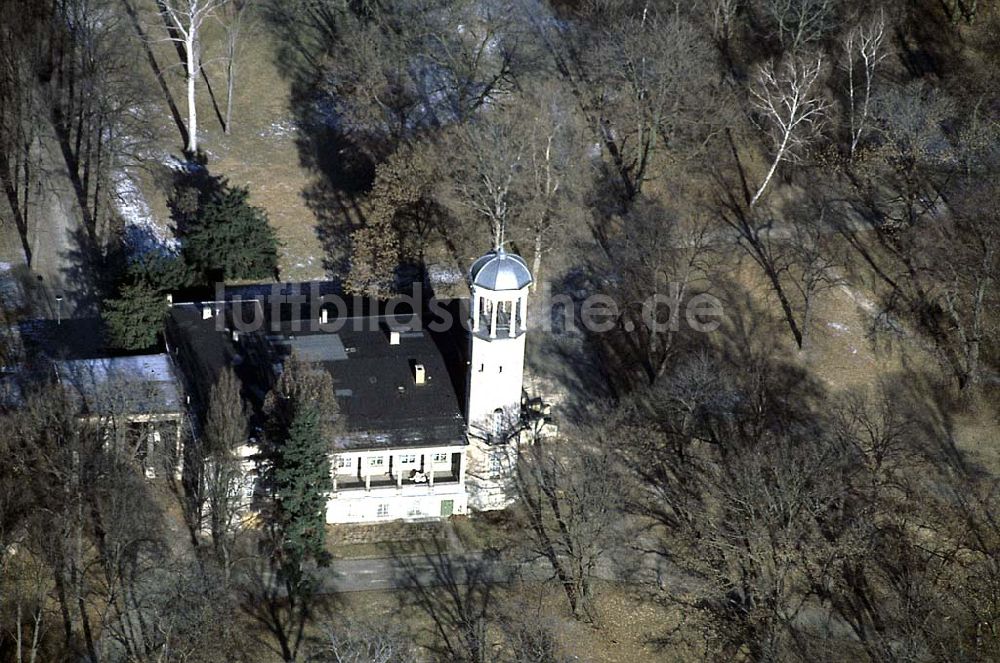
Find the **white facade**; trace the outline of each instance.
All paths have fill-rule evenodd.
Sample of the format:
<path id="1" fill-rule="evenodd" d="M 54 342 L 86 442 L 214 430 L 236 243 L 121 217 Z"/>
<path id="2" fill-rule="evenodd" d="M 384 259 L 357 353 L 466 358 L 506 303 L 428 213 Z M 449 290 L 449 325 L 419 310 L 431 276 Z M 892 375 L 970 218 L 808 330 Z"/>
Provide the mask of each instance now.
<path id="1" fill-rule="evenodd" d="M 516 438 L 501 444 L 489 444 L 486 440 L 471 438 L 468 449 L 469 465 L 467 484 L 470 506 L 479 511 L 485 511 L 503 509 L 510 505 L 512 498 L 511 484 L 513 465 L 516 460 Z"/>
<path id="2" fill-rule="evenodd" d="M 469 506 L 477 510 L 505 509 L 513 498 L 509 488 L 516 442 L 511 435 L 520 423 L 527 321 L 528 292 L 532 279 L 525 263 L 520 257 L 499 249 L 476 260 L 471 272 L 470 353 L 467 404 L 467 420 L 469 468 Z"/>
<path id="3" fill-rule="evenodd" d="M 478 437 L 500 434 L 503 427 L 516 419 L 520 408 L 523 378 L 523 360 L 525 349 L 525 336 L 522 332 L 518 337 L 501 341 L 484 339 L 477 334 L 473 334 L 470 364 L 467 425 L 470 435 Z"/>
<path id="4" fill-rule="evenodd" d="M 468 509 L 465 475 L 466 467 L 465 445 L 438 447 L 337 452 L 331 459 L 334 489 L 327 506 L 327 523 L 375 522 L 401 519 L 415 520 L 465 514 Z"/>
<path id="5" fill-rule="evenodd" d="M 521 403 L 527 320 L 528 289 L 531 283 L 530 276 L 503 285 L 520 286 L 513 289 L 497 289 L 496 278 L 482 284 L 474 275 L 471 287 L 470 328 L 471 341 L 467 409 L 467 425 L 469 434 L 475 437 L 498 435 L 504 426 L 518 417 Z M 518 257 L 506 254 L 503 259 L 523 265 Z"/>

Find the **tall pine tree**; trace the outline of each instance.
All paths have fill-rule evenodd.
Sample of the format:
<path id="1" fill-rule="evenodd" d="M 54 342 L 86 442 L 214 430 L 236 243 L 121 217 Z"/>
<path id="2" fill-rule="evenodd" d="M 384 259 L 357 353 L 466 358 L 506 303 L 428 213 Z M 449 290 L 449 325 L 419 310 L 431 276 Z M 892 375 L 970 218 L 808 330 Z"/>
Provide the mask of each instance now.
<path id="1" fill-rule="evenodd" d="M 329 455 L 338 417 L 330 373 L 311 366 L 292 356 L 285 360 L 283 369 L 274 388 L 265 401 L 267 453 L 270 462 L 263 481 L 273 498 L 273 508 L 270 518 L 272 545 L 286 576 L 292 579 L 301 578 L 301 564 L 309 559 L 325 564 L 325 508 L 332 485 Z"/>
<path id="2" fill-rule="evenodd" d="M 312 402 L 295 403 L 290 426 L 284 443 L 278 448 L 275 466 L 275 488 L 277 503 L 277 522 L 282 533 L 283 558 L 295 566 L 308 559 L 325 562 L 325 510 L 329 494 L 332 490 L 329 445 L 323 434 L 318 407 Z"/>

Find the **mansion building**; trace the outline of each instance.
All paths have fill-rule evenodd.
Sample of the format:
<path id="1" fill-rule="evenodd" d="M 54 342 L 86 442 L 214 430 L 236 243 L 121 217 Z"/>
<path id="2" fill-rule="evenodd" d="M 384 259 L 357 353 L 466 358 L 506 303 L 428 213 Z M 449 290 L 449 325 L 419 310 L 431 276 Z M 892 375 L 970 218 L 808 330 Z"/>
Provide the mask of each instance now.
<path id="1" fill-rule="evenodd" d="M 331 376 L 339 411 L 338 432 L 329 442 L 333 489 L 325 510 L 328 524 L 435 518 L 506 507 L 510 501 L 510 474 L 518 440 L 529 426 L 542 427 L 548 422 L 546 409 L 538 402 L 529 407 L 522 396 L 529 289 L 533 280 L 523 258 L 498 248 L 475 261 L 469 273 L 470 300 L 416 302 L 406 310 L 388 303 L 363 302 L 352 309 L 336 295 L 333 284 L 283 284 L 277 303 L 271 287 L 232 288 L 216 301 L 170 301 L 166 335 L 167 352 L 176 367 L 191 409 L 204 415 L 212 387 L 225 367 L 232 367 L 241 382 L 244 396 L 258 411 L 290 355 Z M 253 498 L 258 441 L 251 438 L 243 450 L 247 499 Z"/>

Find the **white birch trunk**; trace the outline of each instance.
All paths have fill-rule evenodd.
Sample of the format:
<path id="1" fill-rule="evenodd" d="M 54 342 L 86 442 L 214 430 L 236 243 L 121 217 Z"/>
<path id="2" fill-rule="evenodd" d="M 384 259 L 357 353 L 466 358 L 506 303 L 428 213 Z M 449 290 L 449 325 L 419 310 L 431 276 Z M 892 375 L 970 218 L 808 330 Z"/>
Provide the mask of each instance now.
<path id="1" fill-rule="evenodd" d="M 198 72 L 198 58 L 196 32 L 191 28 L 185 41 L 187 62 L 186 67 L 187 98 L 188 108 L 188 151 L 193 155 L 197 153 L 198 147 L 196 96 L 196 84 Z"/>

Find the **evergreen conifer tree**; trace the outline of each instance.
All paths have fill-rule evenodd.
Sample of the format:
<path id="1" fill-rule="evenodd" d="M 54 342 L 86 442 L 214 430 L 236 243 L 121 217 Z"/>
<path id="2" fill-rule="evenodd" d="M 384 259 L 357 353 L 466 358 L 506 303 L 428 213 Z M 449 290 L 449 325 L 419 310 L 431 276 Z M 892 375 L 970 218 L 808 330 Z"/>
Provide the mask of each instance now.
<path id="1" fill-rule="evenodd" d="M 225 186 L 210 195 L 187 225 L 182 240 L 185 260 L 210 280 L 222 279 L 229 280 L 273 278 L 277 269 L 277 239 L 264 210 L 249 204 L 249 193 L 246 188 Z"/>
<path id="2" fill-rule="evenodd" d="M 145 282 L 142 281 L 122 286 L 119 298 L 107 301 L 102 315 L 106 324 L 111 345 L 118 349 L 131 351 L 148 349 L 156 345 L 166 314 L 166 301 L 158 289 Z"/>
<path id="3" fill-rule="evenodd" d="M 313 559 L 322 563 L 325 559 L 325 508 L 332 485 L 327 443 L 323 436 L 319 412 L 313 403 L 297 403 L 285 441 L 277 450 L 278 456 L 275 469 L 276 496 L 278 501 L 278 520 L 283 533 L 283 551 L 287 560 L 296 566 L 304 560 Z"/>

